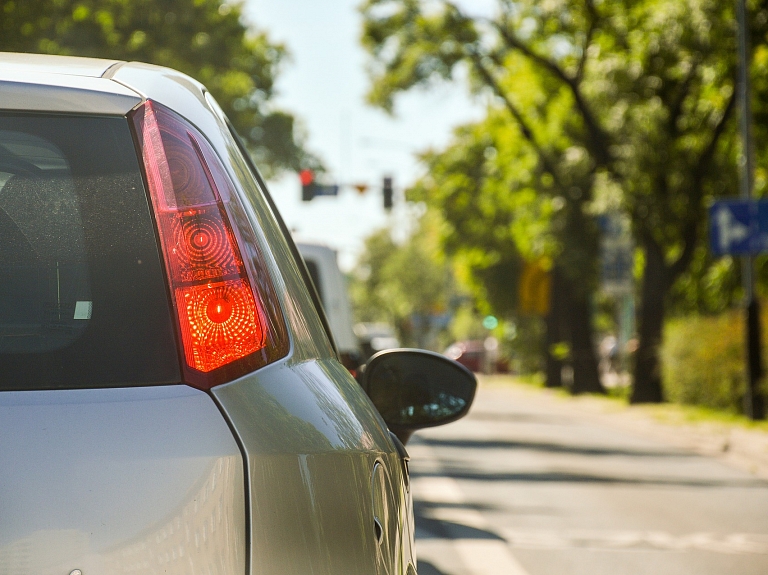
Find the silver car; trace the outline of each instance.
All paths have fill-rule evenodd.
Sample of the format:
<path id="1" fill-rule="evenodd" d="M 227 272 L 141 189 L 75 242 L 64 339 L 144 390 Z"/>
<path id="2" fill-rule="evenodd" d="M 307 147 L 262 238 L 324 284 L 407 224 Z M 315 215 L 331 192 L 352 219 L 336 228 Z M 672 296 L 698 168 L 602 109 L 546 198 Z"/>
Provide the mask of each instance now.
<path id="1" fill-rule="evenodd" d="M 206 574 L 305 575 L 415 574 L 414 533 L 405 443 L 415 429 L 453 421 L 468 411 L 476 386 L 472 374 L 441 356 L 413 350 L 385 351 L 370 360 L 359 383 L 342 367 L 308 275 L 260 177 L 220 108 L 202 85 L 179 72 L 138 63 L 0 53 L 0 575 Z"/>

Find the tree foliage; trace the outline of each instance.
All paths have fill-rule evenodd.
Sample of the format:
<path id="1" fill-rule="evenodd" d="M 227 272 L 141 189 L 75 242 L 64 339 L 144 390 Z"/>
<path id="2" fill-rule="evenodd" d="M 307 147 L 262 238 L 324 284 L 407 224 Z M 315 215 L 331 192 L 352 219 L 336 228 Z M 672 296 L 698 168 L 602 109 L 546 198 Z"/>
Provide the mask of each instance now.
<path id="1" fill-rule="evenodd" d="M 305 152 L 297 135 L 293 116 L 272 106 L 275 79 L 286 56 L 285 46 L 271 41 L 263 31 L 252 31 L 244 24 L 240 5 L 225 3 L 220 0 L 4 0 L 0 5 L 0 51 L 70 55 L 140 61 L 175 68 L 201 81 L 210 90 L 249 145 L 259 166 L 269 173 L 285 169 L 295 169 L 317 162 Z"/>
<path id="2" fill-rule="evenodd" d="M 451 146 L 440 152 L 427 152 L 421 156 L 428 172 L 408 192 L 408 200 L 425 202 L 441 211 L 444 222 L 441 231 L 441 246 L 466 272 L 466 278 L 481 306 L 487 301 L 487 311 L 506 316 L 515 315 L 518 305 L 515 289 L 525 260 L 552 259 L 560 249 L 551 224 L 562 203 L 536 193 L 536 157 L 515 137 L 514 128 L 497 112 L 480 123 L 456 128 Z"/>
<path id="3" fill-rule="evenodd" d="M 511 195 L 530 184 L 538 194 L 560 199 L 565 204 L 560 217 L 552 219 L 550 229 L 559 241 L 565 279 L 578 279 L 575 289 L 589 290 L 594 279 L 596 240 L 592 216 L 611 202 L 630 215 L 637 244 L 642 251 L 644 264 L 641 290 L 640 345 L 636 359 L 633 398 L 636 402 L 661 400 L 659 357 L 665 303 L 674 283 L 690 269 L 704 233 L 706 203 L 712 197 L 736 191 L 734 124 L 735 29 L 732 4 L 709 0 L 546 0 L 500 0 L 493 18 L 470 16 L 450 1 L 370 0 L 362 6 L 365 22 L 363 42 L 372 55 L 370 99 L 389 110 L 397 93 L 443 79 L 460 78 L 459 70 L 466 69 L 472 86 L 493 96 L 489 117 L 504 111 L 514 137 L 535 155 L 534 181 L 513 167 L 504 171 L 514 182 L 497 178 Z M 489 226 L 488 246 L 493 244 L 494 226 Z M 487 191 L 478 187 L 475 202 Z M 580 321 L 589 323 L 589 314 L 582 314 Z M 766 40 L 764 30 L 755 45 Z"/>

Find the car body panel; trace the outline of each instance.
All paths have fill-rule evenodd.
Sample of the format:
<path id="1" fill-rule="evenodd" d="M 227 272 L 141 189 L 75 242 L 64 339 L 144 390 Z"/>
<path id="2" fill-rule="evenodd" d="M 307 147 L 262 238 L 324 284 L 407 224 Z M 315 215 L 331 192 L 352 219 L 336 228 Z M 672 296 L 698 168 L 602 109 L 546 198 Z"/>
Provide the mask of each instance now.
<path id="1" fill-rule="evenodd" d="M 266 367 L 237 381 L 215 388 L 212 392 L 228 416 L 245 449 L 251 489 L 251 540 L 253 573 L 264 573 L 334 575 L 340 573 L 404 573 L 409 562 L 414 564 L 409 506 L 401 463 L 378 413 L 352 377 L 336 360 L 298 362 L 286 361 Z M 374 520 L 374 501 L 385 501 L 388 529 L 395 534 L 383 542 L 389 548 L 382 550 L 376 538 Z M 387 470 L 392 480 L 381 493 L 372 488 L 376 465 Z M 392 565 L 383 570 L 375 564 Z"/>
<path id="2" fill-rule="evenodd" d="M 241 453 L 216 405 L 207 394 L 182 385 L 134 388 L 0 392 L 0 518 L 0 572 L 18 575 L 57 575 L 79 569 L 86 573 L 134 572 L 171 574 L 200 573 L 214 565 L 219 573 L 244 573 L 245 567 L 244 473 Z"/>
<path id="3" fill-rule="evenodd" d="M 168 68 L 135 62 L 125 62 L 117 65 L 110 69 L 106 77 L 110 79 L 116 86 L 124 86 L 129 89 L 140 94 L 143 98 L 149 98 L 173 110 L 183 116 L 197 127 L 209 138 L 217 131 L 214 115 L 205 113 L 208 108 L 204 93 L 205 89 L 203 85 L 184 74 Z M 213 145 L 218 149 L 222 142 L 217 142 Z"/>

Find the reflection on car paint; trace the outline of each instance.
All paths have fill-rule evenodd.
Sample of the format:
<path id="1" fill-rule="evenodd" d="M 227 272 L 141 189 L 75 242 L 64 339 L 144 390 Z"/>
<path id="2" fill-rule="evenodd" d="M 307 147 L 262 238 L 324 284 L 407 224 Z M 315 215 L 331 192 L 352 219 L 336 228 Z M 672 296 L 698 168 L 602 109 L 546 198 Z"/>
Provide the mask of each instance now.
<path id="1" fill-rule="evenodd" d="M 0 547 L 0 573 L 19 575 L 41 575 L 67 573 L 75 566 L 87 573 L 140 573 L 150 575 L 187 575 L 191 573 L 227 574 L 244 572 L 244 555 L 242 547 L 230 543 L 243 539 L 242 522 L 229 502 L 242 499 L 242 493 L 234 493 L 234 489 L 242 492 L 242 470 L 238 456 L 218 458 L 197 489 L 189 493 L 174 513 L 131 539 L 103 549 L 94 546 L 90 532 L 79 529 L 61 529 L 39 530 Z"/>
<path id="2" fill-rule="evenodd" d="M 16 575 L 62 575 L 76 568 L 86 573 L 138 573 L 178 575 L 194 573 L 245 573 L 244 473 L 241 454 L 215 405 L 206 394 L 181 386 L 123 389 L 22 392 L 0 393 L 0 435 L 14 440 L 0 444 L 0 572 Z"/>
<path id="3" fill-rule="evenodd" d="M 380 417 L 357 383 L 339 363 L 330 360 L 272 365 L 237 383 L 214 388 L 214 393 L 234 423 L 248 454 L 251 483 L 253 568 L 255 572 L 301 575 L 311 572 L 317 575 L 376 572 L 373 562 L 377 552 L 371 494 L 365 486 L 371 486 L 373 470 L 377 460 L 387 467 L 393 484 L 390 507 L 392 524 L 404 529 L 397 557 L 400 568 L 392 573 L 403 572 L 412 556 L 408 518 L 409 503 L 397 454 L 388 451 L 389 440 L 384 427 L 374 424 Z"/>

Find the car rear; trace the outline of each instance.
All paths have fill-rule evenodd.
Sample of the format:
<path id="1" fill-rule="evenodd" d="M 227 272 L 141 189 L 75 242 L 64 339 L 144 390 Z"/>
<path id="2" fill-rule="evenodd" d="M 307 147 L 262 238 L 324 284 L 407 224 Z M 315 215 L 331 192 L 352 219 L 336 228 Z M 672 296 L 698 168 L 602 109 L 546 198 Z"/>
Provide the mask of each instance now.
<path id="1" fill-rule="evenodd" d="M 43 82 L 45 74 L 10 69 L 1 76 L 0 121 L 0 501 L 0 572 L 30 574 L 84 572 L 245 573 L 246 555 L 245 482 L 241 450 L 213 399 L 203 391 L 182 384 L 173 313 L 134 137 L 125 116 L 104 112 L 111 107 L 126 112 L 142 98 L 122 89 L 85 90 Z M 63 109 L 62 98 L 80 91 L 82 110 Z M 98 85 L 96 77 L 85 75 L 82 85 Z M 101 102 L 88 110 L 88 102 Z"/>
<path id="2" fill-rule="evenodd" d="M 0 574 L 120 573 L 206 574 L 403 573 L 414 568 L 412 519 L 401 460 L 378 413 L 337 358 L 310 296 L 291 243 L 258 176 L 217 105 L 198 83 L 174 71 L 138 64 L 79 59 L 0 55 L 0 474 Z"/>

